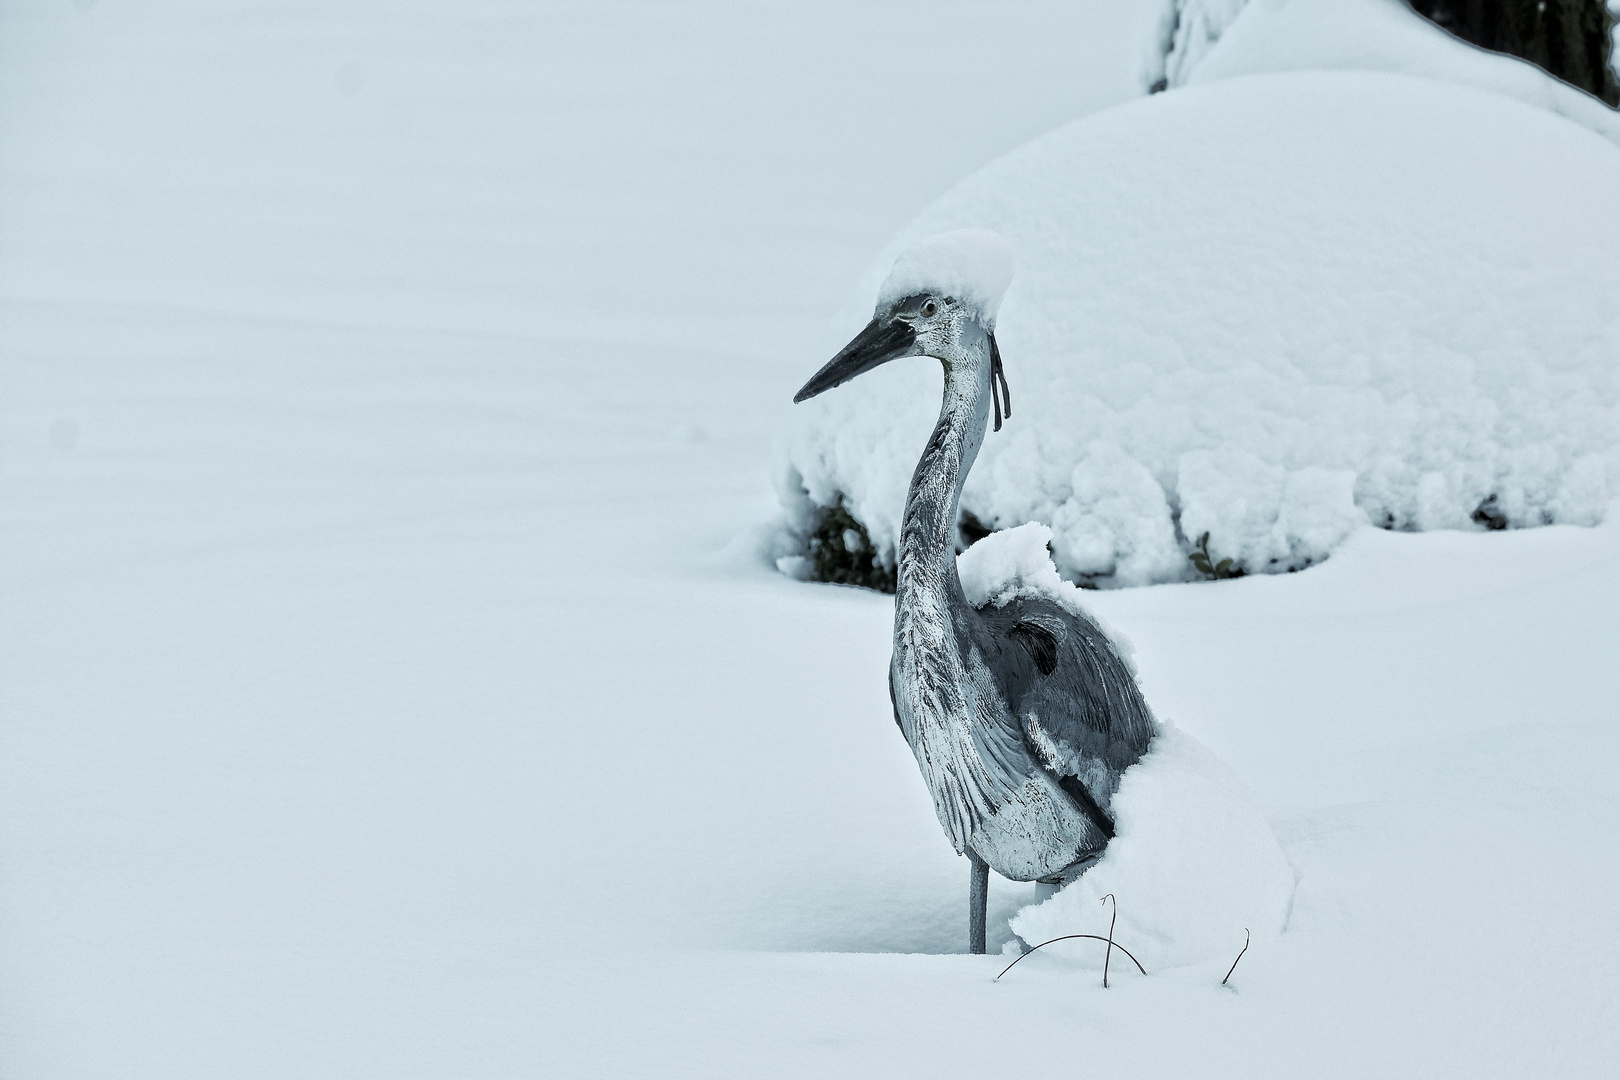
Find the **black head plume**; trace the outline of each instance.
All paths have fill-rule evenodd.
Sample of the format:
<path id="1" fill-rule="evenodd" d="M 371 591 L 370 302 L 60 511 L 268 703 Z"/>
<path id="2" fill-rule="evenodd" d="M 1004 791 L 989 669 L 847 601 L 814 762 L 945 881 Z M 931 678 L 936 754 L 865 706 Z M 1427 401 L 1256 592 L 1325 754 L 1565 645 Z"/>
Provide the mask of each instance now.
<path id="1" fill-rule="evenodd" d="M 991 356 L 991 365 L 990 378 L 995 415 L 994 430 L 999 431 L 1002 426 L 1003 416 L 1010 419 L 1011 413 L 1010 390 L 1005 379 L 1003 364 L 994 333 L 989 334 Z"/>

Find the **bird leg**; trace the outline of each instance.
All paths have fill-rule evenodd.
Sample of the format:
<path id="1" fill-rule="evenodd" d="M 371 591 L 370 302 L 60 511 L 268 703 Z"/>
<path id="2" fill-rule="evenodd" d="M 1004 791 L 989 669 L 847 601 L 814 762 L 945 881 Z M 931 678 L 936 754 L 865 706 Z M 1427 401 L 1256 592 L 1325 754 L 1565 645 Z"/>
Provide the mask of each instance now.
<path id="1" fill-rule="evenodd" d="M 970 860 L 969 931 L 970 953 L 979 955 L 986 954 L 986 927 L 989 866 L 970 848 L 967 853 Z"/>

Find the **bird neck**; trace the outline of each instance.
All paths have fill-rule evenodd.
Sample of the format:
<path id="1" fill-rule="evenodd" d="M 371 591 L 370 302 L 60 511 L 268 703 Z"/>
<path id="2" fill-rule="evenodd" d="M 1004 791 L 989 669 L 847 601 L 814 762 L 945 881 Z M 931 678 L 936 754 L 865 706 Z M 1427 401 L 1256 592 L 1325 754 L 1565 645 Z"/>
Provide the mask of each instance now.
<path id="1" fill-rule="evenodd" d="M 960 356 L 942 360 L 945 378 L 940 417 L 911 480 L 903 519 L 897 583 L 900 600 L 926 592 L 966 604 L 956 565 L 957 519 L 961 488 L 982 444 L 989 415 L 989 357 L 987 340 L 969 345 Z"/>

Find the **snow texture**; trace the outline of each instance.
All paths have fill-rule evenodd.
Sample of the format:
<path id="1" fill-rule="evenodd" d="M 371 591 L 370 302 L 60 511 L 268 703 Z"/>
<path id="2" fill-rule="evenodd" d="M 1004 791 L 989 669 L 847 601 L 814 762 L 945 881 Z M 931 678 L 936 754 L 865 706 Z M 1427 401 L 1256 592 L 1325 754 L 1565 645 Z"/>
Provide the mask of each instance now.
<path id="1" fill-rule="evenodd" d="M 1620 149 L 1550 112 L 1465 86 L 1378 72 L 1287 72 L 1221 80 L 1143 99 L 1057 129 L 989 165 L 934 202 L 890 247 L 901 251 L 916 237 L 967 225 L 995 228 L 1017 249 L 1020 267 L 997 330 L 1014 406 L 1007 428 L 989 436 L 963 491 L 962 507 L 995 529 L 1034 520 L 1053 527 L 1053 552 L 1063 576 L 1110 587 L 1193 578 L 1186 554 L 1206 530 L 1214 558 L 1230 557 L 1248 573 L 1293 570 L 1321 561 L 1352 531 L 1367 524 L 1402 530 L 1469 528 L 1485 500 L 1512 526 L 1597 523 L 1620 479 L 1620 226 L 1612 195 L 1620 186 Z M 779 489 L 795 536 L 841 493 L 884 559 L 892 560 L 908 479 L 938 407 L 936 364 L 897 362 L 808 404 L 784 447 Z M 1474 60 L 1478 51 L 1441 37 L 1421 39 Z M 871 297 L 888 266 L 881 258 L 860 289 Z"/>
<path id="2" fill-rule="evenodd" d="M 982 229 L 961 229 L 923 238 L 899 254 L 878 292 L 876 309 L 880 314 L 896 301 L 925 291 L 955 299 L 985 328 L 993 331 L 1000 306 L 1014 276 L 1016 261 L 1012 246 L 996 233 Z"/>
<path id="3" fill-rule="evenodd" d="M 1111 805 L 1117 829 L 1100 862 L 1048 900 L 1021 910 L 1011 921 L 1012 930 L 1030 946 L 1072 933 L 1108 934 L 1110 910 L 1101 899 L 1111 893 L 1119 906 L 1114 935 L 1151 972 L 1237 954 L 1247 928 L 1258 939 L 1273 939 L 1286 928 L 1296 879 L 1271 827 L 1240 777 L 1201 743 L 1171 724 L 1163 724 L 1146 755 L 1126 772 Z M 1059 943 L 1046 949 L 1077 964 L 1102 969 L 1104 946 L 1085 940 Z"/>

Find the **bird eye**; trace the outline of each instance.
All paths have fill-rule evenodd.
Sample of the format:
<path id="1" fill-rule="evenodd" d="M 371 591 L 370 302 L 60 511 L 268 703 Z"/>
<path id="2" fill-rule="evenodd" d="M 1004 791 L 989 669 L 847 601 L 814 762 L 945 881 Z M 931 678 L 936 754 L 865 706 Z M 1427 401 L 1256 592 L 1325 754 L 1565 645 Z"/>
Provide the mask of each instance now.
<path id="1" fill-rule="evenodd" d="M 921 309 L 921 313 L 926 317 L 931 317 L 937 313 L 937 304 L 931 299 L 924 303 Z"/>

